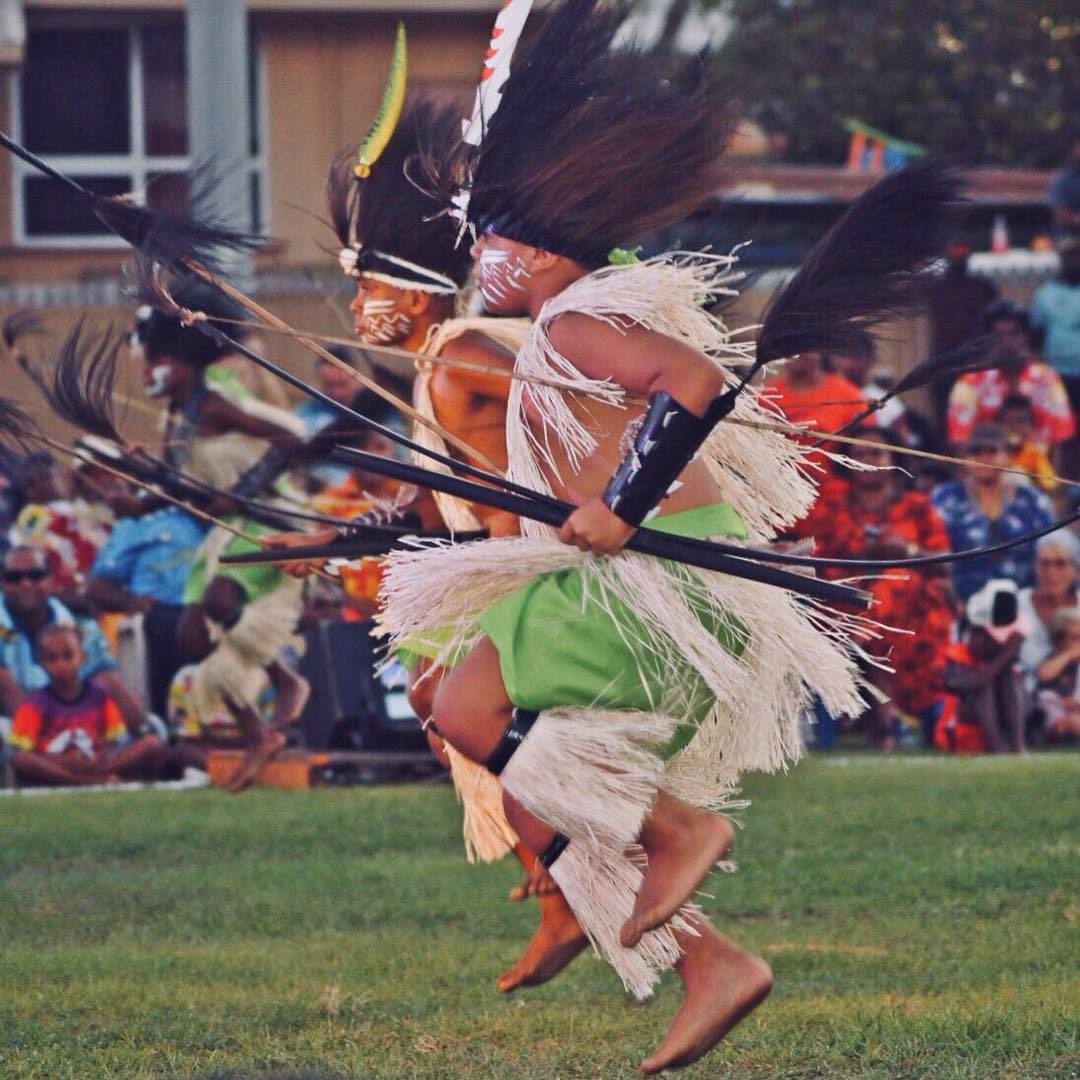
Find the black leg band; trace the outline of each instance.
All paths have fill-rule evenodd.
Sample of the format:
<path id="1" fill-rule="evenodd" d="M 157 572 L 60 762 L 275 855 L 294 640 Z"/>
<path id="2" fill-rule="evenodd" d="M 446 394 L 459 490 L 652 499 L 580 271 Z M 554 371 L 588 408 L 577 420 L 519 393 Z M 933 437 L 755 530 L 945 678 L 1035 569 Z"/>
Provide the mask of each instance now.
<path id="1" fill-rule="evenodd" d="M 550 869 L 552 865 L 564 851 L 570 842 L 568 837 L 560 833 L 556 833 L 553 839 L 543 852 L 538 855 L 538 860 L 546 869 Z"/>
<path id="2" fill-rule="evenodd" d="M 527 710 L 515 707 L 512 712 L 512 719 L 486 763 L 487 769 L 496 776 L 500 774 L 531 729 L 539 716 L 539 712 L 535 710 Z"/>

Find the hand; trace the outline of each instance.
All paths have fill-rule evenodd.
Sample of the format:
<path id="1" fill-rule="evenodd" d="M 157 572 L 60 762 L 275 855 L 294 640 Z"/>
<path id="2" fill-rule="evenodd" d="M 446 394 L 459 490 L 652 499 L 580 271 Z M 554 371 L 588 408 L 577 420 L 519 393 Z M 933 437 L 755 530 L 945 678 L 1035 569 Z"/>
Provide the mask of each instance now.
<path id="1" fill-rule="evenodd" d="M 594 495 L 583 502 L 567 519 L 559 530 L 559 539 L 566 544 L 574 544 L 582 550 L 600 554 L 615 555 L 622 549 L 636 530 L 612 512 L 598 495 Z"/>
<path id="2" fill-rule="evenodd" d="M 266 537 L 264 542 L 270 547 L 299 547 L 329 544 L 339 535 L 337 529 L 330 527 L 313 533 L 285 532 Z M 326 559 L 312 559 L 287 562 L 278 564 L 280 570 L 296 578 L 303 579 L 326 563 Z"/>

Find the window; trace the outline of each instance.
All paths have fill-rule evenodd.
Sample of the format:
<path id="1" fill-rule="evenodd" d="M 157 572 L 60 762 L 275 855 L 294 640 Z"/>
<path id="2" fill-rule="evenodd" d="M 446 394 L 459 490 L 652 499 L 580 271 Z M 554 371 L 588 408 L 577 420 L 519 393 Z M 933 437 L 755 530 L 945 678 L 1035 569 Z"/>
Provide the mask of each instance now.
<path id="1" fill-rule="evenodd" d="M 148 191 L 148 197 L 183 180 L 181 175 L 192 166 L 188 137 L 184 27 L 180 21 L 156 21 L 133 26 L 128 23 L 93 25 L 44 22 L 29 28 L 23 71 L 16 77 L 15 138 L 94 192 L 106 195 Z M 15 158 L 13 177 L 14 235 L 18 244 L 47 246 L 121 246 L 95 216 L 66 189 Z M 265 191 L 262 122 L 261 69 L 253 30 L 251 64 L 252 137 L 247 165 L 250 177 L 252 229 L 266 230 L 261 192 Z"/>

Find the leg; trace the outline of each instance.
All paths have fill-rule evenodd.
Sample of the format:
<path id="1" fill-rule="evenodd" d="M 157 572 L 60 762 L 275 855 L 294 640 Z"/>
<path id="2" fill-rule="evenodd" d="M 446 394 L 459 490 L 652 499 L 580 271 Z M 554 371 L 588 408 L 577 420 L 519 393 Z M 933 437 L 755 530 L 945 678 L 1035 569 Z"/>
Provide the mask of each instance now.
<path id="1" fill-rule="evenodd" d="M 148 734 L 123 747 L 106 759 L 109 773 L 129 779 L 156 779 L 163 767 L 173 759 L 173 751 L 156 736 Z"/>
<path id="2" fill-rule="evenodd" d="M 266 727 L 251 705 L 239 705 L 226 700 L 227 706 L 235 718 L 243 734 L 247 753 L 240 767 L 228 783 L 228 790 L 234 793 L 240 793 L 256 779 L 261 769 L 286 746 L 286 736 L 279 731 Z"/>
<path id="3" fill-rule="evenodd" d="M 694 920 L 698 936 L 677 932 L 676 936 L 684 952 L 676 967 L 685 991 L 683 1003 L 673 1019 L 661 1045 L 641 1066 L 642 1073 L 653 1074 L 669 1068 L 681 1068 L 695 1062 L 707 1053 L 738 1023 L 764 1000 L 772 987 L 772 973 L 764 960 L 738 948 L 700 916 Z"/>
<path id="4" fill-rule="evenodd" d="M 714 866 L 725 857 L 734 839 L 734 828 L 724 817 L 696 809 L 661 791 L 645 821 L 639 841 L 648 858 L 648 866 L 631 915 L 620 932 L 620 942 L 629 949 L 637 944 L 645 932 L 667 922 L 688 900 Z"/>
<path id="5" fill-rule="evenodd" d="M 105 777 L 93 761 L 85 765 L 77 759 L 70 759 L 62 755 L 47 754 L 18 750 L 12 756 L 12 763 L 16 777 L 20 782 L 65 786 L 85 785 L 101 783 Z"/>
<path id="6" fill-rule="evenodd" d="M 539 986 L 553 978 L 586 948 L 588 940 L 567 902 L 543 867 L 524 843 L 519 843 L 514 851 L 532 879 L 538 867 L 549 883 L 549 888 L 537 890 L 540 913 L 540 924 L 518 962 L 497 979 L 497 987 L 504 992 L 510 992 L 519 987 Z M 552 835 L 551 831 L 538 829 L 536 819 L 526 813 L 504 791 L 504 803 L 508 819 L 517 831 L 522 827 L 532 833 L 535 842 Z"/>

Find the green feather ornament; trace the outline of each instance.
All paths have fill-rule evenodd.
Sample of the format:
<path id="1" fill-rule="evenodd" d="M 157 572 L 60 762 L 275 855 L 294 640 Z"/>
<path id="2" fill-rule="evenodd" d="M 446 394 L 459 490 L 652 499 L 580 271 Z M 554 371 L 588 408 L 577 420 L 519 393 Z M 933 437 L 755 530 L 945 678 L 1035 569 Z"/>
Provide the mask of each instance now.
<path id="1" fill-rule="evenodd" d="M 399 21 L 388 78 L 374 122 L 360 144 L 357 163 L 353 168 L 358 179 L 366 179 L 370 174 L 371 169 L 389 142 L 399 119 L 405 98 L 407 55 L 405 25 Z"/>

